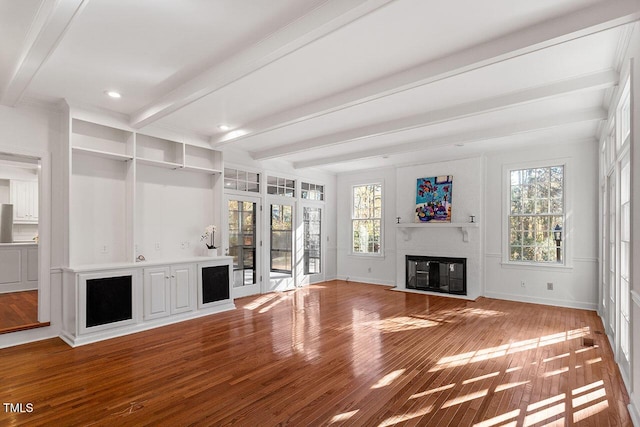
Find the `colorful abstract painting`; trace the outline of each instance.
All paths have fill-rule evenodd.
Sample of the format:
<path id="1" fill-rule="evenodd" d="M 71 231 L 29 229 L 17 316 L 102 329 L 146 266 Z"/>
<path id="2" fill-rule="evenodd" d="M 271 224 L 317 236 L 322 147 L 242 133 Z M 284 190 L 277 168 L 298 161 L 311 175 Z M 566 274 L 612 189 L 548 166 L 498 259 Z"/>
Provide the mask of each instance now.
<path id="1" fill-rule="evenodd" d="M 415 222 L 451 222 L 452 198 L 452 184 L 453 178 L 450 174 L 445 176 L 441 176 L 422 178 L 417 179 L 416 208 Z"/>

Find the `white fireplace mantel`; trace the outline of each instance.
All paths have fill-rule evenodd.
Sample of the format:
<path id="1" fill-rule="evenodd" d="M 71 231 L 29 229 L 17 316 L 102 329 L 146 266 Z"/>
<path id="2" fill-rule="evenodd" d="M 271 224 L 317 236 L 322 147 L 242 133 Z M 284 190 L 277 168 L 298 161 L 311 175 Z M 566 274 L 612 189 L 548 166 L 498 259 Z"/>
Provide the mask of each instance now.
<path id="1" fill-rule="evenodd" d="M 455 223 L 451 222 L 449 223 L 440 222 L 436 223 L 400 223 L 395 225 L 403 234 L 405 241 L 411 240 L 413 232 L 418 229 L 431 230 L 445 228 L 457 228 L 461 231 L 463 242 L 469 242 L 468 230 L 471 228 L 478 228 L 479 226 L 478 222 L 468 223 Z"/>

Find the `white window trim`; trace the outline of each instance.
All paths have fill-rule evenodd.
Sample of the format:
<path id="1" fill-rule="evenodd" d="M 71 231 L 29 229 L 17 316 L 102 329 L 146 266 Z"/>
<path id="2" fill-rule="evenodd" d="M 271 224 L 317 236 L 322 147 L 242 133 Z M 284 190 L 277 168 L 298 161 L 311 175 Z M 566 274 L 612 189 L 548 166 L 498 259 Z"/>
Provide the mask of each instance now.
<path id="1" fill-rule="evenodd" d="M 558 158 L 553 159 L 504 164 L 502 170 L 502 177 L 503 181 L 502 190 L 502 210 L 501 214 L 502 228 L 502 268 L 514 268 L 518 267 L 539 269 L 542 268 L 547 268 L 555 270 L 560 269 L 573 269 L 573 229 L 571 220 L 573 212 L 573 182 L 571 178 L 573 170 L 571 158 Z M 541 167 L 551 167 L 554 166 L 563 166 L 563 180 L 564 216 L 563 237 L 564 263 L 548 263 L 520 261 L 511 261 L 509 255 L 509 237 L 510 195 L 510 172 L 514 170 L 527 169 Z"/>
<path id="2" fill-rule="evenodd" d="M 349 221 L 350 245 L 348 254 L 349 256 L 369 258 L 369 257 L 376 258 L 385 258 L 385 215 L 386 197 L 384 180 L 378 179 L 372 179 L 359 182 L 351 183 L 349 195 L 350 201 Z M 353 229 L 353 225 L 354 217 L 353 219 L 354 206 L 353 201 L 354 187 L 369 185 L 379 185 L 381 186 L 382 202 L 381 202 L 380 249 L 380 253 L 366 253 L 354 252 Z"/>

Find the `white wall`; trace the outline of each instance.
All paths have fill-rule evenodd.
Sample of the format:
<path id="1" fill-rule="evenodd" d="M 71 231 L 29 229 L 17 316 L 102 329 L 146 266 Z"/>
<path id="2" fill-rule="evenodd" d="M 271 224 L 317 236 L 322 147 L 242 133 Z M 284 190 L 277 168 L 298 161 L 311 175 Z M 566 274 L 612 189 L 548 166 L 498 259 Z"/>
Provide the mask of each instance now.
<path id="1" fill-rule="evenodd" d="M 401 216 L 401 222 L 414 222 L 416 193 L 416 183 L 418 178 L 445 175 L 453 175 L 451 202 L 452 208 L 451 223 L 468 223 L 472 214 L 480 225 L 483 221 L 482 206 L 484 160 L 480 157 L 456 160 L 398 168 L 396 172 L 396 216 Z M 474 299 L 483 294 L 483 288 L 481 227 L 468 229 L 468 241 L 463 241 L 461 229 L 448 227 L 438 227 L 439 224 L 430 224 L 420 228 L 407 229 L 409 238 L 405 238 L 405 234 L 401 232 L 396 233 L 397 258 L 396 263 L 396 283 L 399 288 L 405 288 L 405 256 L 410 255 L 467 258 L 467 297 Z"/>
<path id="2" fill-rule="evenodd" d="M 212 185 L 213 176 L 200 173 L 166 169 L 138 164 L 136 190 L 136 256 L 143 255 L 147 260 L 162 259 L 175 259 L 204 255 L 206 247 L 200 239 L 207 225 L 214 224 L 214 203 L 218 206 L 221 201 L 214 201 L 214 192 Z"/>
<path id="3" fill-rule="evenodd" d="M 485 295 L 489 297 L 571 307 L 585 308 L 593 310 L 597 309 L 598 269 L 597 231 L 598 227 L 598 184 L 597 145 L 595 140 L 590 142 L 570 143 L 555 141 L 550 145 L 528 149 L 521 149 L 487 154 L 485 193 L 485 236 L 486 264 Z M 527 162 L 546 161 L 556 159 L 569 159 L 565 172 L 565 197 L 567 221 L 564 232 L 567 258 L 567 268 L 545 267 L 536 266 L 524 267 L 503 264 L 504 215 L 503 190 L 503 166 Z M 547 290 L 547 282 L 553 283 L 553 291 Z M 526 287 L 520 286 L 523 280 Z"/>
<path id="4" fill-rule="evenodd" d="M 337 177 L 337 231 L 338 235 L 337 256 L 337 275 L 339 279 L 394 286 L 396 279 L 396 239 L 395 235 L 396 209 L 396 178 L 395 169 L 387 168 L 350 174 L 342 174 Z M 375 256 L 351 255 L 351 196 L 352 186 L 358 184 L 374 183 L 375 182 L 383 182 L 383 256 Z"/>

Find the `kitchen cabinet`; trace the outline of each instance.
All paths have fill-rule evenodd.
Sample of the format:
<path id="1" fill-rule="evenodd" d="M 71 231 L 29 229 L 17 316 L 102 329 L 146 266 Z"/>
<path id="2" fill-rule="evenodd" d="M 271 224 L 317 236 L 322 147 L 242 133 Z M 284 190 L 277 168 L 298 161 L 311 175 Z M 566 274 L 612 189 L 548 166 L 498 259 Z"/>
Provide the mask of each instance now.
<path id="1" fill-rule="evenodd" d="M 24 224 L 25 223 L 38 223 L 38 181 L 10 180 L 10 198 L 13 205 L 14 219 L 14 223 Z"/>

